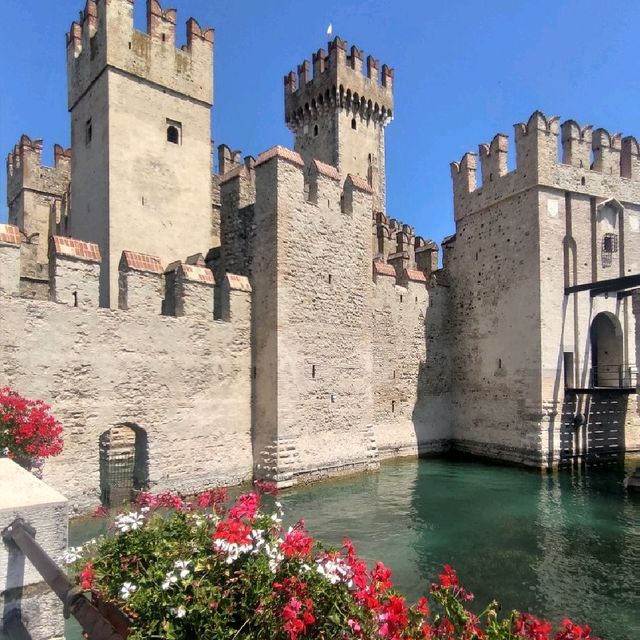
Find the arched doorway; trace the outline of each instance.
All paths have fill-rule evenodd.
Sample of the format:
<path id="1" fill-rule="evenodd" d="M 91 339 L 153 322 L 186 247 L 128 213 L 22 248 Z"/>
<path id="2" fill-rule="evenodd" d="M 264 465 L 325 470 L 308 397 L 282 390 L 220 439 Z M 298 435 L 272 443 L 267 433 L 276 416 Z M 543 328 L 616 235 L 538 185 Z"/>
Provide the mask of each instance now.
<path id="1" fill-rule="evenodd" d="M 593 319 L 590 332 L 592 364 L 592 383 L 594 387 L 621 387 L 623 383 L 623 341 L 622 330 L 618 318 L 610 312 L 601 312 Z"/>
<path id="2" fill-rule="evenodd" d="M 136 425 L 128 424 L 119 424 L 102 433 L 99 441 L 100 473 L 100 484 L 101 500 L 104 505 L 117 506 L 132 499 L 135 491 L 146 488 L 148 484 L 148 445 L 146 432 Z"/>

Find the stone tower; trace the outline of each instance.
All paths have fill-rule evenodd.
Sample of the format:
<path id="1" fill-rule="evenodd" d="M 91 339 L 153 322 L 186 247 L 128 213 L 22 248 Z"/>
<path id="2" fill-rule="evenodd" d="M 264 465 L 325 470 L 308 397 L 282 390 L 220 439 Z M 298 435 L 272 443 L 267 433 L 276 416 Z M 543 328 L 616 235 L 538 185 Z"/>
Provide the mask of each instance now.
<path id="1" fill-rule="evenodd" d="M 176 50 L 176 10 L 162 10 L 157 0 L 147 0 L 147 33 L 136 31 L 133 24 L 134 0 L 88 0 L 78 22 L 73 23 L 67 37 L 68 79 L 68 101 L 71 118 L 72 146 L 70 235 L 99 244 L 103 258 L 100 300 L 102 306 L 117 305 L 118 260 L 124 248 L 158 256 L 165 263 L 206 249 L 217 242 L 213 234 L 211 204 L 211 110 L 213 102 L 213 29 L 202 29 L 193 18 L 187 22 L 186 45 Z"/>
<path id="2" fill-rule="evenodd" d="M 385 154 L 384 129 L 393 116 L 393 70 L 386 65 L 382 65 L 370 55 L 366 60 L 366 76 L 363 70 L 364 53 L 353 45 L 348 56 L 345 42 L 337 37 L 328 44 L 328 54 L 322 48 L 312 55 L 312 65 L 306 60 L 298 66 L 297 73 L 291 72 L 285 76 L 285 121 L 295 136 L 295 148 L 307 163 L 314 159 L 336 167 L 343 175 L 352 174 L 366 179 L 373 190 L 373 210 L 385 212 Z"/>

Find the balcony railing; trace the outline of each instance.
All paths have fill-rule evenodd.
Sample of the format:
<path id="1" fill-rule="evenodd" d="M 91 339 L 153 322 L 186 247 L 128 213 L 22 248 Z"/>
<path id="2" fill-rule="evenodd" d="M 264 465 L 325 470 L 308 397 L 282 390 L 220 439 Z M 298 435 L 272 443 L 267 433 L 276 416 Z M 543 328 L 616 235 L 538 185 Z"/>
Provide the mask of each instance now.
<path id="1" fill-rule="evenodd" d="M 638 381 L 638 370 L 636 365 L 626 363 L 614 365 L 600 365 L 590 369 L 590 387 L 594 388 L 617 389 L 636 389 Z"/>

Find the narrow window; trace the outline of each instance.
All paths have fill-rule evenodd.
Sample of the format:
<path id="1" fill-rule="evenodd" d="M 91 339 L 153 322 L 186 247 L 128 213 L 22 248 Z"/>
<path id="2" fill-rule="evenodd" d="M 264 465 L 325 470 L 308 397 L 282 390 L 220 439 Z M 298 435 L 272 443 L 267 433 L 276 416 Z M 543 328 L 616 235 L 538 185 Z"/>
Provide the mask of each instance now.
<path id="1" fill-rule="evenodd" d="M 162 38 L 162 42 L 165 42 L 166 40 L 166 34 L 163 33 L 161 37 Z"/>
<path id="2" fill-rule="evenodd" d="M 312 365 L 312 378 L 315 379 L 316 375 L 316 364 Z"/>
<path id="3" fill-rule="evenodd" d="M 89 145 L 92 139 L 92 120 L 90 119 L 86 121 L 85 128 L 85 141 L 86 145 Z"/>
<path id="4" fill-rule="evenodd" d="M 78 295 L 77 291 L 75 291 L 72 293 L 74 301 L 73 307 L 78 307 Z"/>
<path id="5" fill-rule="evenodd" d="M 584 185 L 586 184 L 586 180 L 585 177 L 582 177 L 581 180 L 581 185 L 585 186 Z"/>
<path id="6" fill-rule="evenodd" d="M 130 42 L 129 41 L 128 46 L 129 50 L 133 49 L 132 48 L 132 43 Z"/>
<path id="7" fill-rule="evenodd" d="M 404 295 L 400 294 L 400 301 L 402 304 L 403 300 L 403 296 Z"/>
<path id="8" fill-rule="evenodd" d="M 332 276 L 330 273 L 328 276 L 328 283 L 331 284 L 332 282 Z"/>
<path id="9" fill-rule="evenodd" d="M 396 401 L 394 400 L 392 400 L 392 413 L 396 412 L 395 411 L 395 407 Z"/>
<path id="10" fill-rule="evenodd" d="M 393 379 L 397 378 L 396 377 L 396 370 L 393 370 Z"/>
<path id="11" fill-rule="evenodd" d="M 142 206 L 145 206 L 145 199 L 143 195 L 141 198 L 141 202 Z"/>
<path id="12" fill-rule="evenodd" d="M 313 133 L 314 137 L 318 135 L 319 129 L 318 130 L 318 125 L 314 125 Z"/>
<path id="13" fill-rule="evenodd" d="M 357 129 L 357 125 L 356 120 L 354 117 L 351 121 L 351 127 L 354 131 L 355 130 Z"/>
<path id="14" fill-rule="evenodd" d="M 500 357 L 498 360 L 498 369 L 501 369 L 502 367 L 502 361 Z"/>
<path id="15" fill-rule="evenodd" d="M 331 394 L 331 402 L 334 403 L 335 401 L 335 395 L 333 394 Z"/>
<path id="16" fill-rule="evenodd" d="M 167 126 L 166 133 L 168 142 L 173 144 L 180 145 L 181 143 L 182 126 L 181 123 L 167 119 Z"/>

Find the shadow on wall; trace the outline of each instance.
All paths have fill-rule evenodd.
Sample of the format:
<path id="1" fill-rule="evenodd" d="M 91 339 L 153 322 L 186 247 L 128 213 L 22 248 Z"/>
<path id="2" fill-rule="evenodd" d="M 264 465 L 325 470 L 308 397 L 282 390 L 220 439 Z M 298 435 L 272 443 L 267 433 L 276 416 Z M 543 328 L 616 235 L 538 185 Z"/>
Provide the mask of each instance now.
<path id="1" fill-rule="evenodd" d="M 432 284 L 429 288 L 428 305 L 425 311 L 424 326 L 425 360 L 419 362 L 419 370 L 412 419 L 419 454 L 442 452 L 448 450 L 451 445 L 451 403 L 450 399 L 451 383 L 451 334 L 449 320 L 449 304 L 448 286 Z"/>
<path id="2" fill-rule="evenodd" d="M 609 463 L 624 460 L 625 452 L 625 425 L 629 396 L 615 392 L 599 391 L 588 394 L 567 393 L 563 402 L 560 429 L 560 464 L 568 463 L 578 459 L 592 463 L 596 462 Z"/>
<path id="3" fill-rule="evenodd" d="M 112 427 L 100 436 L 99 441 L 100 492 L 101 502 L 106 506 L 115 506 L 131 500 L 136 492 L 148 488 L 149 480 L 149 452 L 147 431 L 135 424 L 131 423 L 122 423 Z"/>

